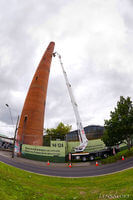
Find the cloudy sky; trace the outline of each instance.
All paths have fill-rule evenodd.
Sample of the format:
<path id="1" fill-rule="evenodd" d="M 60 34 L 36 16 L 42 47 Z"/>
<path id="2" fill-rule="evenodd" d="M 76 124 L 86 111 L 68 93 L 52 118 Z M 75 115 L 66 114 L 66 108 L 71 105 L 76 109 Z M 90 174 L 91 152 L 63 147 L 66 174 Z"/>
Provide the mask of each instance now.
<path id="1" fill-rule="evenodd" d="M 12 136 L 14 130 L 9 112 L 9 108 L 5 106 L 6 102 L 10 106 L 14 124 L 16 123 L 17 115 L 20 115 L 29 86 L 35 71 L 42 56 L 50 41 L 55 41 L 55 51 L 57 51 L 62 55 L 62 59 L 74 92 L 75 98 L 79 107 L 79 110 L 83 125 L 104 125 L 104 120 L 109 118 L 110 111 L 114 109 L 118 100 L 121 95 L 125 97 L 129 96 L 133 99 L 133 35 L 133 0 L 52 0 L 0 0 L 0 89 L 1 93 L 0 98 L 0 133 Z M 61 121 L 66 124 L 71 124 L 74 130 L 76 127 L 75 118 L 72 107 L 59 62 L 56 56 L 52 62 L 48 88 L 44 127 L 47 128 L 55 127 Z"/>

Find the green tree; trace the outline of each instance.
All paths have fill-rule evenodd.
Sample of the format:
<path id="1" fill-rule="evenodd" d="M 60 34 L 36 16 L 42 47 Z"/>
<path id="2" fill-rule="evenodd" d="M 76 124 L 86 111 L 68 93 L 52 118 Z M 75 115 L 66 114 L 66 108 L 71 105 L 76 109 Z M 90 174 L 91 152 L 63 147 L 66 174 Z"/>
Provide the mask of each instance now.
<path id="1" fill-rule="evenodd" d="M 123 143 L 123 142 L 127 144 L 129 150 L 132 144 L 133 128 L 133 105 L 131 100 L 130 97 L 128 97 L 126 99 L 122 96 L 120 97 L 120 101 L 117 102 L 117 106 L 114 110 L 114 112 L 111 111 L 110 114 L 110 118 L 109 120 L 105 120 L 104 126 L 105 128 L 104 134 L 102 138 L 103 142 L 108 146 L 112 146 Z"/>
<path id="2" fill-rule="evenodd" d="M 55 138 L 59 138 L 63 139 L 70 131 L 71 130 L 71 126 L 69 125 L 64 125 L 61 121 L 56 128 L 46 129 L 46 131 L 47 135 L 51 136 Z"/>

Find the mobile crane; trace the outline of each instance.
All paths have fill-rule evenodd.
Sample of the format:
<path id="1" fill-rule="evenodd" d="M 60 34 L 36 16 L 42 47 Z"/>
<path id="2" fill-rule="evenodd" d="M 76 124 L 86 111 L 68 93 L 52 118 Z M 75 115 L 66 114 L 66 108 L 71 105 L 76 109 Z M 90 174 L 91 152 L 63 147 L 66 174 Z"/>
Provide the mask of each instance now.
<path id="1" fill-rule="evenodd" d="M 63 62 L 62 64 L 61 56 L 58 52 L 54 52 L 53 55 L 55 57 L 57 55 L 59 59 L 62 70 L 64 75 L 65 81 L 67 86 L 71 101 L 75 115 L 76 120 L 77 124 L 78 133 L 80 144 L 80 145 L 75 148 L 75 153 L 71 153 L 71 156 L 72 160 L 79 160 L 86 161 L 88 160 L 93 161 L 96 157 L 100 157 L 105 158 L 109 156 L 109 155 L 113 155 L 113 149 L 111 148 L 101 149 L 103 150 L 92 152 L 83 152 L 87 146 L 88 142 L 87 138 L 86 137 L 85 133 L 80 117 L 78 109 L 78 106 L 75 100 L 72 89 L 71 84 L 69 83 L 66 71 L 64 69 Z M 115 148 L 116 152 L 118 152 L 117 148 L 116 150 Z"/>
<path id="2" fill-rule="evenodd" d="M 54 52 L 53 55 L 55 57 L 57 55 L 59 59 L 62 70 L 64 75 L 65 81 L 67 86 L 71 101 L 75 115 L 76 120 L 77 124 L 78 133 L 80 144 L 79 146 L 75 148 L 75 152 L 80 153 L 78 152 L 83 152 L 85 149 L 88 143 L 88 141 L 86 137 L 85 133 L 80 117 L 78 109 L 78 106 L 75 100 L 72 89 L 71 84 L 69 83 L 66 71 L 64 69 L 63 62 L 62 64 L 61 56 L 58 52 Z"/>

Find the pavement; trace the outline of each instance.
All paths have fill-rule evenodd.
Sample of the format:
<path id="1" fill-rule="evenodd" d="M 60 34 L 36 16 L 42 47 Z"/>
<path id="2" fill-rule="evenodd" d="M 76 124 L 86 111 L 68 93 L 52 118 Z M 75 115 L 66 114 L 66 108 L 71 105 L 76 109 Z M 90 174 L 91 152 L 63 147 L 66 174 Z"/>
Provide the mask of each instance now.
<path id="1" fill-rule="evenodd" d="M 1 151 L 0 152 L 0 161 L 20 169 L 34 173 L 35 173 L 43 175 L 61 177 L 90 177 L 106 175 L 119 172 L 125 170 L 130 169 L 128 168 L 133 168 L 133 157 L 123 160 L 118 161 L 115 163 L 103 165 L 102 166 L 99 162 L 99 166 L 97 166 L 96 167 L 95 162 L 89 162 L 73 163 L 71 168 L 69 168 L 68 164 L 64 163 L 50 163 L 50 165 L 49 165 L 45 162 L 41 162 L 27 159 L 19 157 L 16 157 L 12 158 L 12 156 L 11 152 Z"/>
<path id="2" fill-rule="evenodd" d="M 0 155 L 6 157 L 10 160 L 11 160 L 15 162 L 30 164 L 31 165 L 44 166 L 46 165 L 47 167 L 47 162 L 39 161 L 32 160 L 20 157 L 16 157 L 16 155 L 13 159 L 12 156 L 12 152 L 8 151 L 1 151 L 0 149 Z M 90 161 L 92 162 L 78 162 L 71 164 L 75 167 L 81 167 L 85 166 L 86 167 L 91 165 L 95 165 L 95 161 Z M 64 167 L 68 166 L 68 163 L 54 163 L 50 162 L 50 166 L 53 167 Z"/>

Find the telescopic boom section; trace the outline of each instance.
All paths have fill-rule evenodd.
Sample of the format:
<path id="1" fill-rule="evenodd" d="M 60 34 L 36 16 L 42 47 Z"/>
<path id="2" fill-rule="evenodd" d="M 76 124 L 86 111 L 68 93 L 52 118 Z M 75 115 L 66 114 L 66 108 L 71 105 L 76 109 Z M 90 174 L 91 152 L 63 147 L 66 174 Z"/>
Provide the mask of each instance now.
<path id="1" fill-rule="evenodd" d="M 80 144 L 79 146 L 75 148 L 75 152 L 83 152 L 86 147 L 88 143 L 88 141 L 85 134 L 84 128 L 83 128 L 79 113 L 78 108 L 78 106 L 75 100 L 72 89 L 71 84 L 69 83 L 66 71 L 64 69 L 63 64 L 61 59 L 61 55 L 57 52 L 53 53 L 54 58 L 57 55 L 59 59 L 60 63 L 64 76 L 68 90 L 70 97 L 73 108 L 75 115 L 77 123 L 78 134 L 79 138 Z"/>

